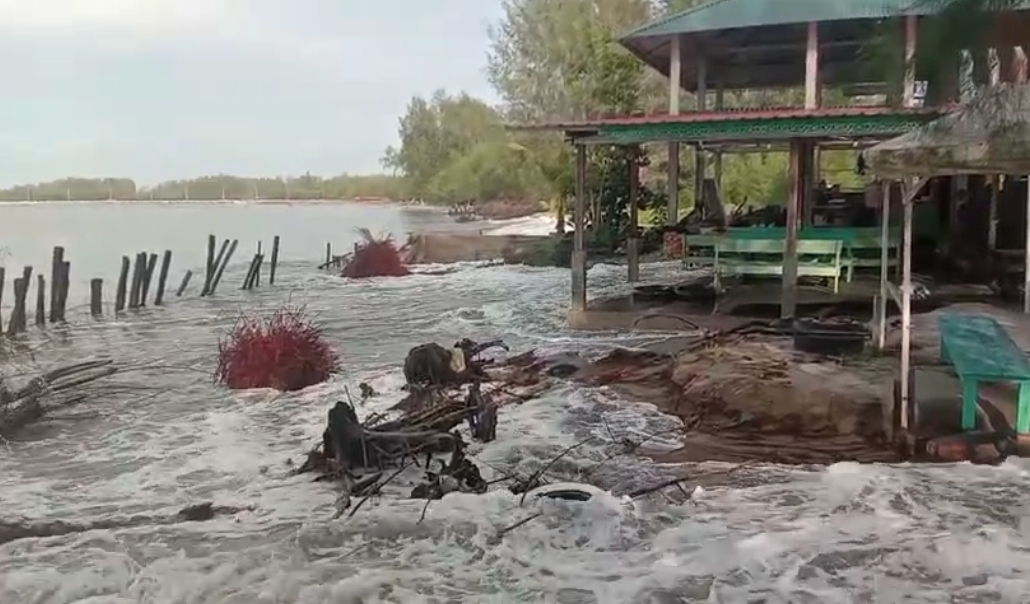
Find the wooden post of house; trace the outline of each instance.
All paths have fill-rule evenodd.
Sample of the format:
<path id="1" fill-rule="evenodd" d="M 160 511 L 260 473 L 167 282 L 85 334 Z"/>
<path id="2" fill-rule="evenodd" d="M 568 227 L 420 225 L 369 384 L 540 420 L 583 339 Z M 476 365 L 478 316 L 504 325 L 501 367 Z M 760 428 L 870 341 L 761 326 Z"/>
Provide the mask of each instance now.
<path id="1" fill-rule="evenodd" d="M 50 283 L 51 288 L 50 305 L 50 315 L 49 319 L 51 323 L 57 322 L 59 319 L 58 315 L 59 311 L 59 298 L 61 283 L 59 276 L 61 264 L 64 260 L 64 248 L 61 246 L 54 246 L 52 254 L 51 276 Z"/>
<path id="2" fill-rule="evenodd" d="M 628 163 L 629 175 L 628 191 L 629 215 L 629 222 L 627 230 L 627 241 L 626 245 L 628 277 L 628 281 L 632 283 L 639 281 L 639 253 L 638 200 L 640 168 L 639 159 L 640 149 L 636 145 L 627 149 L 630 159 Z"/>
<path id="3" fill-rule="evenodd" d="M 881 201 L 881 251 L 880 274 L 880 285 L 876 311 L 877 321 L 876 345 L 879 350 L 884 350 L 886 343 L 886 326 L 887 322 L 889 267 L 889 252 L 890 246 L 889 242 L 891 195 L 892 187 L 890 181 L 886 180 L 882 183 Z"/>
<path id="4" fill-rule="evenodd" d="M 92 316 L 97 317 L 102 315 L 102 310 L 103 306 L 102 301 L 103 279 L 99 278 L 95 278 L 90 280 L 90 311 Z"/>
<path id="5" fill-rule="evenodd" d="M 798 262 L 797 249 L 799 212 L 801 200 L 802 179 L 801 174 L 802 152 L 803 142 L 798 139 L 792 139 L 790 143 L 789 158 L 789 175 L 784 258 L 782 278 L 781 318 L 791 318 L 795 316 L 798 292 L 797 280 L 798 276 Z"/>
<path id="6" fill-rule="evenodd" d="M 713 151 L 713 176 L 716 187 L 721 199 L 723 186 L 722 180 L 723 170 L 723 154 L 721 150 Z M 718 83 L 716 89 L 714 103 L 714 110 L 718 112 L 724 110 L 724 91 L 722 83 Z"/>
<path id="7" fill-rule="evenodd" d="M 805 109 L 810 110 L 816 109 L 821 106 L 822 84 L 820 75 L 819 30 L 817 22 L 809 22 L 807 27 L 805 86 Z M 813 217 L 815 201 L 814 193 L 819 164 L 819 155 L 818 146 L 815 141 L 807 142 L 803 148 L 802 193 L 802 204 L 803 210 L 802 225 L 812 225 Z"/>
<path id="8" fill-rule="evenodd" d="M 695 146 L 694 189 L 694 202 L 695 208 L 703 208 L 704 183 L 707 175 L 707 160 L 702 141 Z M 698 54 L 696 58 L 697 84 L 696 90 L 697 112 L 707 111 L 707 78 L 706 61 L 704 55 Z"/>
<path id="9" fill-rule="evenodd" d="M 575 225 L 573 249 L 571 257 L 571 265 L 572 309 L 573 313 L 583 313 L 586 309 L 586 262 L 585 239 L 586 187 L 586 147 L 582 144 L 576 142 L 575 187 L 575 194 L 574 219 Z"/>
<path id="10" fill-rule="evenodd" d="M 667 225 L 675 225 L 678 221 L 679 177 L 679 156 L 680 146 L 679 142 L 673 141 L 668 144 L 668 176 Z M 679 35 L 675 35 L 671 38 L 670 45 L 669 100 L 669 115 L 680 115 L 681 61 L 681 43 Z M 667 233 L 666 237 L 672 236 Z"/>
<path id="11" fill-rule="evenodd" d="M 127 283 L 130 266 L 130 260 L 127 256 L 123 256 L 119 277 L 116 290 L 115 313 L 121 312 L 125 309 L 126 303 Z"/>

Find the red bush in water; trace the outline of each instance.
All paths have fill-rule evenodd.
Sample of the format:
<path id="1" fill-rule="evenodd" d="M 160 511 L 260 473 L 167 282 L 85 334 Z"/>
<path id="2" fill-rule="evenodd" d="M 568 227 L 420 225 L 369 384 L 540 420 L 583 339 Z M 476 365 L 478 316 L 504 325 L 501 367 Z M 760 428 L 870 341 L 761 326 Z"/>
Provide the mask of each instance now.
<path id="1" fill-rule="evenodd" d="M 395 244 L 392 238 L 388 236 L 376 239 L 366 228 L 358 230 L 365 241 L 355 244 L 354 252 L 350 255 L 342 271 L 342 277 L 355 279 L 385 276 L 405 276 L 411 273 L 405 265 L 400 248 Z"/>
<path id="2" fill-rule="evenodd" d="M 219 356 L 215 379 L 232 389 L 271 388 L 282 391 L 295 391 L 327 380 L 338 368 L 338 355 L 323 335 L 321 329 L 309 322 L 300 310 L 280 309 L 267 318 L 241 316 L 219 344 Z"/>

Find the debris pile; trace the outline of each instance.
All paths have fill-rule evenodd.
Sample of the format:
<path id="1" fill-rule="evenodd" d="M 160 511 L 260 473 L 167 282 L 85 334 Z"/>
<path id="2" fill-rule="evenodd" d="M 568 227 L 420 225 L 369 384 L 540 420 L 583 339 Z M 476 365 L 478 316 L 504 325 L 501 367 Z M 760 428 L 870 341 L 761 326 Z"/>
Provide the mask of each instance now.
<path id="1" fill-rule="evenodd" d="M 396 277 L 409 275 L 410 271 L 405 264 L 402 252 L 390 235 L 376 237 L 367 229 L 363 228 L 358 230 L 363 240 L 355 244 L 353 252 L 343 258 L 342 276 L 351 279 L 358 279 L 387 276 Z"/>
<path id="2" fill-rule="evenodd" d="M 87 399 L 92 393 L 81 388 L 94 381 L 113 375 L 118 369 L 111 360 L 95 360 L 58 368 L 44 373 L 31 379 L 22 387 L 13 390 L 6 377 L 0 374 L 0 438 L 9 438 L 25 426 L 40 419 L 52 410 L 80 403 Z"/>
<path id="3" fill-rule="evenodd" d="M 281 308 L 268 317 L 241 316 L 220 343 L 216 379 L 231 389 L 272 388 L 281 391 L 296 391 L 327 380 L 338 368 L 338 355 L 324 336 L 321 329 L 308 320 L 301 310 Z"/>
<path id="4" fill-rule="evenodd" d="M 369 497 L 374 495 L 396 476 L 414 464 L 424 470 L 424 482 L 413 487 L 411 497 L 432 500 L 454 491 L 484 493 L 487 485 L 478 468 L 464 453 L 468 445 L 456 429 L 463 423 L 467 425 L 472 438 L 483 443 L 496 439 L 497 416 L 499 407 L 529 399 L 548 387 L 547 376 L 532 368 L 533 353 L 528 353 L 500 362 L 482 358 L 480 354 L 491 348 L 509 349 L 502 341 L 479 343 L 464 338 L 449 349 L 433 342 L 410 349 L 404 364 L 408 395 L 390 410 L 400 413 L 394 420 L 377 414 L 360 421 L 353 405 L 347 402 L 337 402 L 328 414 L 328 423 L 320 444 L 313 449 L 298 472 L 319 472 L 318 480 L 339 480 L 343 487 L 340 511 L 350 508 L 352 513 Z M 365 498 L 352 509 L 351 497 Z M 449 455 L 446 461 L 433 455 Z M 395 471 L 383 479 L 388 468 Z"/>

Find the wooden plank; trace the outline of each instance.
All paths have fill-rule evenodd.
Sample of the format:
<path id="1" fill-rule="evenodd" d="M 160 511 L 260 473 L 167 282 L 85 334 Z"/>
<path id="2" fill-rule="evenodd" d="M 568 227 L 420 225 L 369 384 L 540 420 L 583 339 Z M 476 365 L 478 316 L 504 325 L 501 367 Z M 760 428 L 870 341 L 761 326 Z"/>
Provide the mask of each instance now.
<path id="1" fill-rule="evenodd" d="M 1020 350 L 996 320 L 986 315 L 972 315 L 944 314 L 938 320 L 942 343 L 942 353 L 955 367 L 956 371 L 962 379 L 1030 380 L 1030 365 L 1024 352 Z"/>

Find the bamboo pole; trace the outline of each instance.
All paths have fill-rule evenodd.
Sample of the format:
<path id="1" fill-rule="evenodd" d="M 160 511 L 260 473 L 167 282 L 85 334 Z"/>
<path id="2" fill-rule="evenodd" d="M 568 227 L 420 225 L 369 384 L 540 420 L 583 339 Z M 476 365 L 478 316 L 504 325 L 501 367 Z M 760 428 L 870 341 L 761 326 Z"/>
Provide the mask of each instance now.
<path id="1" fill-rule="evenodd" d="M 204 295 L 210 287 L 217 265 L 215 260 L 216 238 L 214 234 L 208 235 L 207 252 L 206 268 L 205 277 L 205 284 L 200 295 Z"/>
<path id="2" fill-rule="evenodd" d="M 165 250 L 162 261 L 154 302 L 155 306 L 160 306 L 163 302 L 164 293 L 166 288 L 166 283 L 172 257 L 172 250 Z"/>
<path id="3" fill-rule="evenodd" d="M 126 303 L 126 290 L 129 270 L 131 262 L 128 256 L 123 256 L 119 278 L 117 285 L 115 308 L 116 313 L 124 311 Z"/>

